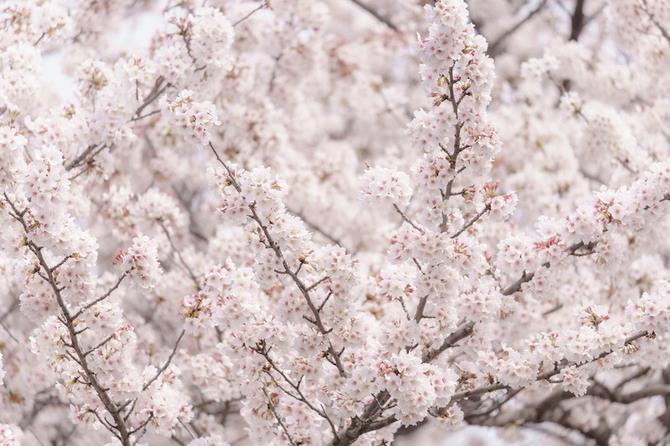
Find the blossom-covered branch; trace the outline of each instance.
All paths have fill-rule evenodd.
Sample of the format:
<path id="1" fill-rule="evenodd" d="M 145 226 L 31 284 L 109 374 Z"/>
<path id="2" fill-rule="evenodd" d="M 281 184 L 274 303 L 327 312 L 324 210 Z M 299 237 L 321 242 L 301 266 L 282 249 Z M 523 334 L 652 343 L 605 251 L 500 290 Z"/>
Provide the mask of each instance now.
<path id="1" fill-rule="evenodd" d="M 492 1 L 488 0 L 277 0 L 137 1 L 5 0 L 0 3 L 0 445 L 71 445 L 312 446 L 461 443 L 593 444 L 615 446 L 662 445 L 670 439 L 670 246 L 667 241 L 670 207 L 670 10 L 663 0 Z"/>

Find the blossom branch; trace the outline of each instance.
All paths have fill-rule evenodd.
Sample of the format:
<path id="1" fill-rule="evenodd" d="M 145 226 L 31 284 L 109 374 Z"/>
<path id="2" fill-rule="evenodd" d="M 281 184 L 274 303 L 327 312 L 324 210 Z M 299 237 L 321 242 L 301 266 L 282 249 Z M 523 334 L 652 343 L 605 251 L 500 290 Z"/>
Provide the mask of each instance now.
<path id="1" fill-rule="evenodd" d="M 337 431 L 333 422 L 326 412 L 323 408 L 319 409 L 307 399 L 301 389 L 301 385 L 304 377 L 301 377 L 296 383 L 286 375 L 286 373 L 280 369 L 272 359 L 270 355 L 270 348 L 267 347 L 265 341 L 261 341 L 256 347 L 252 349 L 252 350 L 265 358 L 271 369 L 278 373 L 283 379 L 296 393 L 295 395 L 282 387 L 275 379 L 269 371 L 266 372 L 280 389 L 289 396 L 304 404 L 319 416 L 326 420 L 335 438 L 337 438 Z"/>
<path id="2" fill-rule="evenodd" d="M 284 269 L 282 273 L 288 275 L 295 284 L 304 298 L 313 316 L 313 319 L 306 319 L 317 327 L 319 332 L 328 340 L 328 352 L 334 365 L 337 367 L 338 371 L 341 376 L 346 376 L 345 370 L 341 362 L 340 357 L 342 352 L 336 352 L 332 344 L 328 339 L 328 335 L 332 329 L 326 329 L 321 318 L 320 312 L 313 302 L 308 288 L 290 267 L 287 262 L 279 245 L 272 237 L 268 229 L 259 216 L 256 210 L 256 205 L 253 203 L 248 206 L 251 212 L 250 218 L 255 221 L 261 230 L 271 248 Z"/>
<path id="3" fill-rule="evenodd" d="M 59 286 L 52 267 L 47 263 L 42 251 L 44 249 L 28 239 L 25 244 L 37 259 L 60 309 L 62 317 L 60 319 L 66 327 L 70 339 L 69 344 L 86 378 L 87 382 L 94 390 L 98 398 L 112 418 L 114 423 L 106 426 L 119 440 L 123 446 L 131 446 L 131 434 L 125 421 L 120 415 L 117 404 L 111 399 L 106 388 L 100 384 L 95 373 L 89 366 L 85 352 L 80 345 L 74 320 L 67 306 L 61 293 L 63 288 Z M 6 201 L 12 209 L 11 216 L 19 222 L 28 236 L 30 231 L 24 216 L 28 210 L 19 211 L 5 192 L 4 196 Z"/>
<path id="4" fill-rule="evenodd" d="M 272 396 L 268 394 L 266 389 L 264 386 L 263 391 L 267 399 L 267 403 L 268 407 L 271 411 L 275 419 L 287 437 L 288 441 L 291 446 L 297 446 L 297 443 L 293 439 L 282 419 L 279 415 L 274 404 Z"/>
<path id="5" fill-rule="evenodd" d="M 340 376 L 346 376 L 346 372 L 340 358 L 342 352 L 336 352 L 328 337 L 328 335 L 332 329 L 326 329 L 319 312 L 311 297 L 309 289 L 292 269 L 288 263 L 279 244 L 272 237 L 267 226 L 260 217 L 257 212 L 255 203 L 250 203 L 248 207 L 251 213 L 249 216 L 258 226 L 261 230 L 268 244 L 281 264 L 283 268 L 282 274 L 288 275 L 301 293 L 312 314 L 313 318 L 307 320 L 317 327 L 318 331 L 327 339 L 328 345 L 328 351 L 331 360 L 338 370 Z M 228 174 L 228 178 L 231 183 L 238 193 L 241 193 L 241 187 L 225 162 L 220 157 L 211 142 L 208 144 L 219 162 L 224 168 Z"/>

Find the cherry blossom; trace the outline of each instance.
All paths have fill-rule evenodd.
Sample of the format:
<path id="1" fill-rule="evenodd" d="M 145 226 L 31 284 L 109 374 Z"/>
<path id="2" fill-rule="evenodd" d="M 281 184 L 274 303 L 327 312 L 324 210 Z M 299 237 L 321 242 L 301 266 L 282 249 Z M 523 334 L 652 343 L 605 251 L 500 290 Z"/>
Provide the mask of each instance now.
<path id="1" fill-rule="evenodd" d="M 501 0 L 280 0 L 134 1 L 6 0 L 0 4 L 0 445 L 59 445 L 322 446 L 432 444 L 670 445 L 670 275 L 669 271 L 670 155 L 670 8 L 664 0 L 505 1 Z"/>

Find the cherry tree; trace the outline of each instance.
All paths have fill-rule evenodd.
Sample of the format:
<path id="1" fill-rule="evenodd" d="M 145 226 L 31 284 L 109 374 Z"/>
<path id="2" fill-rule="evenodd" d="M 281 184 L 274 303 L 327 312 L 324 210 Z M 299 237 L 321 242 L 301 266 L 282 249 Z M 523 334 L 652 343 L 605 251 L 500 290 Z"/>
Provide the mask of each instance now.
<path id="1" fill-rule="evenodd" d="M 489 444 L 670 445 L 670 246 L 667 241 L 670 185 L 670 4 L 657 0 L 3 0 L 0 9 L 0 445 L 269 445 L 374 446 L 448 442 L 469 435 L 485 435 Z"/>

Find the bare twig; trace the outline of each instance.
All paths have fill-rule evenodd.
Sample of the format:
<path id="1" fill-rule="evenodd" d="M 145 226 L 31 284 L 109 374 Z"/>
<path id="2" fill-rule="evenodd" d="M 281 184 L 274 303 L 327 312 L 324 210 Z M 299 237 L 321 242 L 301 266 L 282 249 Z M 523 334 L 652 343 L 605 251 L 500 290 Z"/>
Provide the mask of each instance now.
<path id="1" fill-rule="evenodd" d="M 569 246 L 566 250 L 567 255 L 580 257 L 589 255 L 594 253 L 595 248 L 599 242 L 595 241 L 585 242 L 581 241 Z M 501 294 L 506 296 L 511 295 L 521 290 L 522 285 L 529 282 L 534 279 L 535 273 L 533 272 L 523 271 L 520 277 L 514 282 L 501 290 Z M 551 267 L 551 263 L 545 263 L 541 266 L 547 269 Z"/>
<path id="2" fill-rule="evenodd" d="M 261 4 L 252 10 L 247 14 L 233 23 L 232 26 L 235 27 L 237 26 L 248 19 L 254 14 L 258 11 L 264 8 L 268 7 L 268 1 L 264 0 Z"/>
<path id="3" fill-rule="evenodd" d="M 397 213 L 399 214 L 403 221 L 404 221 L 411 225 L 413 228 L 421 233 L 425 232 L 424 231 L 410 219 L 407 216 L 394 202 L 393 206 Z"/>
<path id="4" fill-rule="evenodd" d="M 475 223 L 491 209 L 490 205 L 486 205 L 485 207 L 470 220 L 460 229 L 454 234 L 450 238 L 454 239 L 458 237 Z"/>
<path id="5" fill-rule="evenodd" d="M 303 213 L 292 210 L 290 212 L 301 219 L 308 227 L 322 236 L 329 241 L 339 246 L 343 246 L 342 242 L 337 238 L 332 235 L 318 225 L 312 222 L 305 217 Z"/>
<path id="6" fill-rule="evenodd" d="M 647 0 L 642 0 L 644 8 L 642 8 L 650 20 L 656 27 L 660 32 L 664 39 L 670 44 L 670 33 L 653 15 L 649 10 Z"/>
<path id="7" fill-rule="evenodd" d="M 85 304 L 72 316 L 73 320 L 78 318 L 82 313 L 109 297 L 120 285 L 124 279 L 130 272 L 130 270 L 126 270 L 118 279 L 116 283 L 105 293 L 101 296 L 97 298 L 89 303 Z"/>
<path id="8" fill-rule="evenodd" d="M 202 288 L 201 287 L 197 277 L 190 266 L 185 260 L 180 251 L 176 246 L 171 236 L 169 231 L 162 220 L 158 220 L 158 223 L 167 238 L 172 250 L 175 252 L 181 264 L 186 271 L 189 277 L 198 291 Z"/>
<path id="9" fill-rule="evenodd" d="M 360 0 L 349 0 L 354 4 L 365 11 L 377 20 L 395 32 L 400 32 L 396 25 L 392 23 L 389 19 L 384 17 L 375 10 Z"/>
<path id="10" fill-rule="evenodd" d="M 185 330 L 183 328 L 179 335 L 169 356 L 166 360 L 164 364 L 159 368 L 157 372 L 148 382 L 144 384 L 142 389 L 143 391 L 149 388 L 161 375 L 169 366 L 177 351 L 179 345 L 182 339 L 185 334 Z"/>
<path id="11" fill-rule="evenodd" d="M 495 39 L 492 42 L 489 46 L 489 54 L 494 55 L 499 54 L 502 43 L 513 34 L 517 31 L 525 24 L 537 14 L 539 13 L 546 4 L 548 0 L 541 0 L 540 3 L 525 16 L 519 20 Z"/>
<path id="12" fill-rule="evenodd" d="M 75 168 L 87 162 L 107 147 L 107 145 L 101 145 L 93 144 L 88 146 L 85 150 L 72 161 L 65 166 L 66 170 L 70 170 Z"/>
<path id="13" fill-rule="evenodd" d="M 147 107 L 160 97 L 171 85 L 170 83 L 166 83 L 164 76 L 159 76 L 156 80 L 152 89 L 142 102 L 138 107 L 135 112 L 131 118 L 131 122 L 132 121 L 142 118 L 139 118 L 146 107 Z"/>

